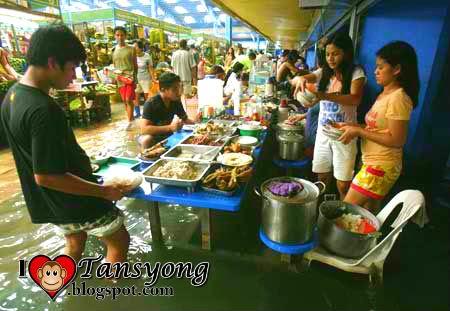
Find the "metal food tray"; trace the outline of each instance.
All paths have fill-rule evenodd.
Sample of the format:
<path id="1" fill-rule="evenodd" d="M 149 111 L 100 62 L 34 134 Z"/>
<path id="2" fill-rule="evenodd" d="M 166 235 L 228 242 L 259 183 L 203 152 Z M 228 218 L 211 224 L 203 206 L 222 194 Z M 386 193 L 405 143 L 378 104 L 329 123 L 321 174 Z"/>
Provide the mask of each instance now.
<path id="1" fill-rule="evenodd" d="M 238 123 L 236 121 L 228 120 L 212 120 L 212 122 L 218 124 L 222 124 L 225 126 L 224 131 L 224 132 L 222 135 L 218 134 L 211 134 L 218 137 L 226 135 L 230 136 L 234 134 L 236 131 L 238 127 Z M 197 132 L 197 126 L 194 130 L 194 134 L 195 134 L 204 135 Z"/>
<path id="2" fill-rule="evenodd" d="M 201 188 L 205 191 L 216 195 L 227 196 L 233 196 L 240 187 L 239 183 L 236 188 L 234 190 L 230 191 L 226 191 L 213 188 L 207 187 L 204 185 L 202 180 Z M 221 167 L 223 167 L 223 165 L 217 164 L 213 164 L 215 165 L 211 165 L 207 172 L 206 171 L 205 177 L 212 173 Z"/>
<path id="3" fill-rule="evenodd" d="M 184 145 L 180 144 L 173 147 L 161 156 L 162 159 L 169 159 L 186 161 L 207 162 L 212 162 L 217 156 L 222 148 L 222 146 L 193 145 Z M 200 157 L 195 156 L 191 158 L 182 158 L 177 156 L 184 152 L 195 154 L 193 155 L 199 155 Z M 206 154 L 205 158 L 202 156 Z"/>
<path id="4" fill-rule="evenodd" d="M 196 179 L 192 180 L 188 180 L 168 178 L 158 177 L 152 175 L 159 167 L 171 161 L 177 161 L 182 162 L 184 161 L 169 159 L 160 159 L 154 163 L 147 169 L 142 172 L 146 181 L 153 183 L 172 186 L 183 187 L 187 188 L 189 192 L 193 192 L 197 183 L 202 179 L 210 167 L 210 164 L 206 163 L 190 162 L 193 163 L 200 173 L 198 175 Z"/>
<path id="5" fill-rule="evenodd" d="M 213 188 L 210 188 L 202 185 L 201 188 L 203 190 L 206 192 L 211 193 L 216 195 L 225 196 L 231 197 L 232 196 L 238 191 L 239 187 L 240 186 L 236 187 L 233 191 L 224 191 Z"/>
<path id="6" fill-rule="evenodd" d="M 199 136 L 203 134 L 194 134 L 194 133 L 188 136 L 187 136 L 178 143 L 178 145 L 182 145 L 199 146 L 203 146 L 218 147 L 222 147 L 226 145 L 228 143 L 229 139 L 225 139 L 227 138 L 220 140 L 221 144 L 217 146 L 203 145 L 189 144 L 188 141 L 191 137 Z M 216 139 L 220 137 L 222 137 L 218 135 L 209 135 L 211 139 L 215 140 Z"/>

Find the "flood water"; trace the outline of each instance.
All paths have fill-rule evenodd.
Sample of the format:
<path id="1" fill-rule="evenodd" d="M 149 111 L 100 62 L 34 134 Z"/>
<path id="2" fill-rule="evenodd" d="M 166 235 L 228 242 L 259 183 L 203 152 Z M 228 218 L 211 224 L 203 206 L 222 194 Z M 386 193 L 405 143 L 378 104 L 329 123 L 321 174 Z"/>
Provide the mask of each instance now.
<path id="1" fill-rule="evenodd" d="M 24 202 L 11 154 L 7 148 L 0 152 L 0 310 L 92 310 L 319 310 L 448 310 L 449 270 L 448 210 L 434 206 L 431 223 L 421 230 L 415 224 L 409 224 L 400 236 L 385 265 L 385 278 L 383 286 L 374 287 L 369 284 L 367 276 L 351 274 L 314 262 L 308 271 L 281 262 L 280 255 L 268 249 L 259 241 L 258 234 L 261 201 L 255 197 L 248 200 L 238 213 L 213 212 L 213 251 L 201 250 L 198 209 L 175 205 L 162 205 L 160 209 L 163 234 L 166 246 L 156 247 L 152 246 L 147 210 L 147 202 L 131 199 L 123 199 L 118 204 L 125 214 L 127 228 L 131 236 L 129 262 L 176 262 L 211 263 L 207 283 L 200 287 L 191 286 L 189 279 L 161 279 L 156 285 L 173 288 L 173 296 L 151 297 L 125 297 L 120 295 L 119 299 L 71 296 L 66 289 L 54 302 L 29 278 L 19 278 L 19 259 L 29 260 L 35 255 L 44 254 L 52 258 L 63 252 L 64 238 L 52 224 L 36 225 L 31 223 Z M 113 118 L 111 122 L 76 130 L 76 135 L 83 148 L 89 153 L 107 149 L 115 156 L 135 157 L 137 153 L 136 139 L 137 131 L 126 131 L 126 123 L 121 105 L 113 105 Z M 84 256 L 96 256 L 104 253 L 103 244 L 94 238 L 88 238 Z M 135 280 L 122 280 L 113 286 L 132 286 L 143 287 L 145 279 Z M 86 286 L 112 286 L 106 280 L 86 280 Z"/>

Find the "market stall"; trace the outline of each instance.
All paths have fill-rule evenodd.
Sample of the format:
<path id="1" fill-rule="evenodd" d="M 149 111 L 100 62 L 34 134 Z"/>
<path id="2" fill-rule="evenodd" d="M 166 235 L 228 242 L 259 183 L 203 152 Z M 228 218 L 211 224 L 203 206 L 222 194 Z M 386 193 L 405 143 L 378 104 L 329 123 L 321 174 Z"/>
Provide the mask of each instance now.
<path id="1" fill-rule="evenodd" d="M 30 38 L 32 33 L 42 24 L 53 22 L 61 19 L 59 12 L 59 1 L 33 0 L 28 2 L 24 1 L 19 5 L 6 1 L 0 1 L 0 34 L 1 46 L 8 49 L 14 57 L 22 57 L 27 53 Z"/>
<path id="2" fill-rule="evenodd" d="M 90 59 L 89 62 L 95 66 L 105 66 L 110 62 L 114 39 L 113 29 L 117 26 L 123 26 L 128 30 L 128 40 L 139 39 L 146 39 L 151 46 L 157 45 L 158 49 L 150 51 L 158 55 L 152 55 L 155 63 L 165 59 L 175 46 L 180 33 L 190 33 L 191 29 L 189 28 L 165 22 L 145 16 L 136 14 L 115 8 L 109 8 L 107 9 L 99 9 L 80 12 L 67 12 L 62 14 L 63 19 L 66 24 L 71 25 L 74 31 L 77 35 L 84 43 L 89 52 Z"/>
<path id="3" fill-rule="evenodd" d="M 59 1 L 32 0 L 28 2 L 26 1 L 13 2 L 7 1 L 0 1 L 0 57 L 2 58 L 0 64 L 1 68 L 0 72 L 7 73 L 7 75 L 0 75 L 0 105 L 9 89 L 24 72 L 26 68 L 25 56 L 28 50 L 30 36 L 40 25 L 59 20 Z M 2 129 L 0 127 L 0 145 L 5 145 L 7 142 L 3 140 L 5 136 L 1 133 Z M 12 74 L 5 70 L 4 63 L 11 66 L 13 71 Z"/>
<path id="4" fill-rule="evenodd" d="M 226 52 L 226 48 L 229 43 L 225 38 L 222 38 L 211 35 L 200 33 L 195 33 L 191 36 L 198 41 L 200 41 L 200 47 L 204 56 L 209 64 L 214 65 L 214 64 L 223 65 L 224 63 L 224 56 Z"/>
<path id="5" fill-rule="evenodd" d="M 115 86 L 102 84 L 96 81 L 90 81 L 71 84 L 67 89 L 56 91 L 53 95 L 57 103 L 62 107 L 71 126 L 87 126 L 93 122 L 97 122 L 109 119 L 111 115 L 110 96 L 115 94 Z"/>

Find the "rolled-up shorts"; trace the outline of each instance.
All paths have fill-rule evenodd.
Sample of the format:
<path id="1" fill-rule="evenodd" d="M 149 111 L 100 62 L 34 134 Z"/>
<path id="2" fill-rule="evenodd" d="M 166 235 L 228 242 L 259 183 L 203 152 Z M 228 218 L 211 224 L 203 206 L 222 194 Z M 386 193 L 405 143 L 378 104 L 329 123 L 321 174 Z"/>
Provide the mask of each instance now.
<path id="1" fill-rule="evenodd" d="M 330 139 L 323 134 L 320 125 L 317 131 L 315 144 L 314 147 L 314 152 L 312 169 L 314 173 L 327 173 L 332 172 L 335 178 L 340 181 L 351 181 L 353 177 L 355 163 L 357 152 L 357 142 L 354 138 L 349 144 L 345 145 L 341 142 Z"/>
<path id="2" fill-rule="evenodd" d="M 145 94 L 149 93 L 150 90 L 152 85 L 152 81 L 148 80 L 139 80 L 136 87 L 135 92 L 138 93 L 145 93 Z"/>
<path id="3" fill-rule="evenodd" d="M 124 216 L 121 210 L 120 211 L 116 206 L 104 215 L 92 221 L 82 223 L 62 224 L 58 224 L 56 225 L 64 235 L 68 235 L 77 233 L 81 232 L 85 232 L 89 235 L 92 235 L 98 237 L 103 237 L 108 236 L 116 232 L 120 229 L 124 222 Z"/>
<path id="4" fill-rule="evenodd" d="M 352 189 L 367 197 L 377 200 L 383 199 L 388 193 L 391 189 L 399 177 L 401 172 L 401 165 L 390 166 L 382 165 L 366 165 L 364 164 L 361 169 L 352 181 L 351 188 Z"/>
<path id="5" fill-rule="evenodd" d="M 191 95 L 192 93 L 192 85 L 191 81 L 181 81 L 181 83 L 183 91 L 183 95 Z"/>
<path id="6" fill-rule="evenodd" d="M 119 93 L 121 97 L 122 101 L 131 101 L 135 99 L 135 90 L 136 86 L 133 82 L 133 84 L 126 84 L 120 87 L 119 88 Z"/>

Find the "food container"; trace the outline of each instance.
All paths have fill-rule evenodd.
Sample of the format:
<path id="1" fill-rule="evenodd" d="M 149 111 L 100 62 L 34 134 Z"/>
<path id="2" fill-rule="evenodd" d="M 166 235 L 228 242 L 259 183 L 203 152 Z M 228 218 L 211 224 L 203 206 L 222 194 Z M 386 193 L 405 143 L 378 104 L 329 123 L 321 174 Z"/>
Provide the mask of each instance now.
<path id="1" fill-rule="evenodd" d="M 212 162 L 216 157 L 219 153 L 222 147 L 221 146 L 215 147 L 217 146 L 195 145 L 176 145 L 169 150 L 160 157 L 163 159 L 174 159 L 186 161 Z"/>
<path id="2" fill-rule="evenodd" d="M 222 147 L 228 142 L 229 138 L 229 136 L 209 135 L 207 135 L 209 140 L 211 141 L 215 141 L 218 139 L 220 140 L 212 146 Z M 196 134 L 192 134 L 188 136 L 187 136 L 178 143 L 184 145 L 204 146 L 210 146 L 212 145 L 204 144 L 192 144 L 191 141 L 194 138 L 203 136 L 204 135 Z"/>
<path id="3" fill-rule="evenodd" d="M 200 181 L 208 170 L 210 166 L 208 163 L 196 162 L 194 164 L 198 174 L 195 179 L 191 180 L 185 179 L 165 178 L 163 177 L 153 176 L 153 174 L 157 169 L 165 164 L 170 161 L 179 161 L 181 160 L 164 159 L 160 159 L 143 172 L 144 177 L 146 181 L 157 184 L 174 186 L 187 188 L 189 192 L 194 192 L 196 184 Z"/>
<path id="4" fill-rule="evenodd" d="M 289 134 L 284 134 L 277 137 L 279 144 L 279 155 L 281 159 L 288 160 L 300 160 L 304 155 L 304 138 L 301 134 L 291 133 Z"/>
<path id="5" fill-rule="evenodd" d="M 229 197 L 234 195 L 239 188 L 239 185 L 236 186 L 236 188 L 230 191 L 220 190 L 221 189 L 212 188 L 205 186 L 202 182 L 201 188 L 205 191 L 212 194 Z M 211 165 L 211 167 L 207 170 L 209 171 L 205 174 L 205 178 L 210 174 L 214 172 L 219 168 L 221 167 L 220 165 L 216 164 L 215 165 Z"/>
<path id="6" fill-rule="evenodd" d="M 259 137 L 262 131 L 262 126 L 258 125 L 245 124 L 238 127 L 238 128 L 240 132 L 239 136 L 251 136 L 255 137 L 259 139 Z"/>
<path id="7" fill-rule="evenodd" d="M 305 123 L 303 119 L 302 122 L 301 121 L 300 125 L 291 125 L 284 123 L 286 122 L 281 122 L 277 124 L 277 135 L 280 135 L 294 133 L 302 134 L 304 133 L 304 129 Z"/>
<path id="8" fill-rule="evenodd" d="M 318 197 L 322 194 L 325 189 L 325 185 L 321 182 L 313 183 L 303 179 L 291 177 L 278 177 L 267 180 L 263 183 L 259 190 L 255 188 L 256 194 L 262 197 L 263 201 L 262 214 L 262 230 L 270 240 L 278 243 L 287 244 L 302 244 L 311 240 L 313 236 L 313 232 L 316 224 L 317 206 Z M 284 197 L 275 195 L 269 190 L 269 186 L 274 182 L 291 182 L 293 181 L 303 185 L 303 189 L 293 197 Z M 318 185 L 323 189 L 319 189 Z"/>
<path id="9" fill-rule="evenodd" d="M 239 136 L 232 140 L 233 143 L 238 143 L 243 147 L 253 147 L 258 145 L 258 140 L 256 137 L 250 136 Z"/>
<path id="10" fill-rule="evenodd" d="M 320 205 L 319 210 L 318 226 L 319 234 L 319 240 L 321 245 L 331 252 L 343 257 L 352 258 L 359 258 L 366 254 L 371 249 L 376 246 L 377 238 L 381 235 L 378 231 L 381 226 L 379 220 L 372 213 L 361 207 L 340 201 L 325 201 Z M 369 234 L 363 234 L 351 232 L 341 228 L 334 221 L 344 213 L 348 213 L 362 216 L 368 219 L 373 224 L 377 231 Z"/>

